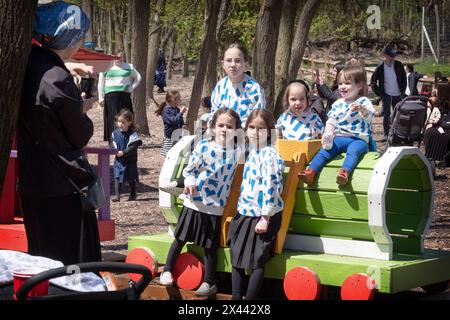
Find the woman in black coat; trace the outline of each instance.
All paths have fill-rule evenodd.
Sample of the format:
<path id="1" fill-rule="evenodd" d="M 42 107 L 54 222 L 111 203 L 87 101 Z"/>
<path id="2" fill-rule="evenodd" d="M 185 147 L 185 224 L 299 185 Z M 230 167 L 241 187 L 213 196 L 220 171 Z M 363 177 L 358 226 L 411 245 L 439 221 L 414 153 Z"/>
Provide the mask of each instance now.
<path id="1" fill-rule="evenodd" d="M 71 4 L 60 1 L 38 6 L 34 28 L 34 36 L 43 46 L 33 46 L 29 59 L 22 93 L 18 125 L 18 140 L 19 182 L 24 221 L 28 242 L 29 254 L 42 256 L 61 261 L 66 265 L 86 261 L 101 261 L 101 256 L 97 222 L 95 212 L 82 212 L 80 196 L 69 182 L 68 175 L 81 187 L 93 182 L 93 176 L 77 170 L 77 165 L 83 165 L 86 160 L 82 150 L 93 134 L 93 123 L 85 113 L 92 107 L 93 99 L 84 100 L 81 96 L 71 74 L 64 64 L 64 59 L 70 58 L 80 47 L 90 23 L 84 12 L 72 9 Z M 76 27 L 72 25 L 66 21 L 73 21 Z M 80 240 L 84 245 L 80 248 Z"/>

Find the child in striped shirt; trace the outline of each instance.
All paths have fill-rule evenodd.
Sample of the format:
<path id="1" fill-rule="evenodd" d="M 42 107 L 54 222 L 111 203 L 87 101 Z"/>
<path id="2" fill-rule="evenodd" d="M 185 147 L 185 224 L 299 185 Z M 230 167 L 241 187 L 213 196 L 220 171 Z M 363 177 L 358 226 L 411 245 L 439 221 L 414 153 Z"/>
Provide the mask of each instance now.
<path id="1" fill-rule="evenodd" d="M 372 104 L 366 96 L 368 90 L 366 81 L 364 71 L 360 66 L 352 65 L 344 68 L 339 75 L 339 88 L 342 98 L 336 101 L 328 114 L 328 118 L 322 139 L 322 148 L 309 164 L 309 168 L 299 174 L 307 185 L 313 185 L 315 175 L 320 172 L 325 165 L 339 153 L 346 152 L 346 156 L 344 162 L 343 167 L 339 169 L 336 181 L 339 185 L 346 185 L 350 175 L 357 165 L 360 158 L 369 151 L 369 141 L 371 134 L 371 124 L 374 114 L 374 109 Z"/>
<path id="2" fill-rule="evenodd" d="M 250 300 L 257 298 L 257 294 L 263 282 L 265 265 L 272 256 L 275 239 L 281 225 L 281 214 L 284 204 L 282 199 L 284 163 L 276 150 L 270 144 L 272 135 L 275 131 L 275 122 L 272 112 L 266 109 L 256 109 L 250 113 L 246 126 L 246 133 L 249 144 L 249 153 L 245 163 L 240 197 L 238 203 L 238 212 L 230 224 L 228 238 L 230 250 L 232 269 L 232 299 L 242 299 L 242 285 L 246 269 L 252 269 L 248 287 L 246 292 L 245 299 Z"/>
<path id="3" fill-rule="evenodd" d="M 303 140 L 318 139 L 323 131 L 323 124 L 318 115 L 309 109 L 308 89 L 301 81 L 293 81 L 286 88 L 283 100 L 285 111 L 279 118 L 276 127 L 280 132 L 282 139 L 297 140 Z"/>
<path id="4" fill-rule="evenodd" d="M 212 140 L 202 140 L 195 146 L 187 166 L 183 171 L 185 190 L 183 207 L 174 233 L 175 239 L 169 251 L 165 267 L 160 279 L 161 285 L 173 285 L 173 277 L 171 271 L 175 261 L 186 242 L 192 242 L 205 248 L 205 274 L 204 281 L 195 293 L 199 296 L 210 296 L 217 292 L 214 276 L 217 258 L 217 248 L 219 247 L 221 218 L 228 197 L 240 154 L 235 142 L 236 129 L 242 125 L 238 114 L 230 109 L 222 108 L 215 113 L 210 123 L 214 136 Z"/>

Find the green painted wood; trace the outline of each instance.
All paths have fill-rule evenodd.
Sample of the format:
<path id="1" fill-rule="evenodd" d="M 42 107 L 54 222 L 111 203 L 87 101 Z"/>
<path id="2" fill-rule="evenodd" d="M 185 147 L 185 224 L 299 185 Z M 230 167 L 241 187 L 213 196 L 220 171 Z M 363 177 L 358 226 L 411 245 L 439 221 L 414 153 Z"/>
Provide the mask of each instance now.
<path id="1" fill-rule="evenodd" d="M 356 273 L 366 273 L 378 280 L 380 293 L 394 293 L 450 279 L 450 252 L 444 251 L 426 250 L 425 255 L 417 255 L 395 254 L 394 259 L 390 261 L 324 254 L 285 250 L 280 255 L 276 255 L 267 263 L 265 276 L 268 278 L 283 279 L 286 273 L 294 267 L 305 266 L 317 273 L 323 285 L 340 286 L 349 275 Z M 135 236 L 129 238 L 128 249 L 131 250 L 137 247 L 146 247 L 151 249 L 156 255 L 158 262 L 164 263 L 173 238 L 166 234 Z M 231 272 L 231 266 L 228 248 L 219 248 L 218 257 L 217 271 L 224 272 Z M 194 252 L 202 256 L 203 249 L 192 245 L 188 245 L 182 250 Z"/>
<path id="2" fill-rule="evenodd" d="M 336 218 L 349 219 L 368 220 L 368 202 L 367 195 L 341 192 L 333 192 L 309 190 L 299 190 L 297 192 L 295 204 L 293 211 L 294 214 L 298 214 L 311 215 L 321 217 Z"/>
<path id="3" fill-rule="evenodd" d="M 179 214 L 181 211 L 178 212 L 178 214 L 174 213 L 174 212 L 172 209 L 168 208 L 164 208 L 160 207 L 160 209 L 165 219 L 168 224 L 176 224 L 178 220 Z"/>
<path id="4" fill-rule="evenodd" d="M 394 190 L 388 189 L 385 200 L 386 210 L 390 212 L 395 212 L 400 214 L 411 215 L 421 215 L 425 214 L 428 215 L 428 211 L 431 199 L 431 191 L 425 192 L 420 192 L 401 190 Z"/>
<path id="5" fill-rule="evenodd" d="M 420 236 L 410 236 L 406 237 L 400 236 L 396 236 L 391 234 L 391 235 L 393 242 L 393 251 L 398 253 L 411 254 L 420 254 L 421 250 L 421 241 Z"/>
<path id="6" fill-rule="evenodd" d="M 428 172 L 425 168 L 418 170 L 403 170 L 395 168 L 392 173 L 388 184 L 388 188 L 393 189 L 417 190 L 420 191 L 431 191 L 431 186 L 430 181 L 428 177 Z"/>
<path id="7" fill-rule="evenodd" d="M 391 212 L 387 212 L 386 218 L 386 222 L 388 229 L 391 234 L 414 235 L 419 236 L 423 234 L 424 229 L 426 222 L 426 217 L 418 215 L 409 215 L 399 214 Z"/>
<path id="8" fill-rule="evenodd" d="M 367 240 L 374 241 L 368 225 L 368 221 L 344 220 L 332 219 L 319 217 L 300 215 L 292 215 L 288 231 L 290 233 L 318 236 L 345 238 L 357 240 Z"/>
<path id="9" fill-rule="evenodd" d="M 185 161 L 186 163 L 187 158 L 183 156 L 182 158 L 181 156 L 180 162 L 175 175 L 173 178 L 175 180 L 179 178 L 182 174 L 182 172 L 184 167 Z"/>
<path id="10" fill-rule="evenodd" d="M 341 191 L 345 192 L 367 194 L 368 188 L 371 180 L 372 174 L 372 170 L 360 169 L 356 169 L 350 177 L 349 183 L 345 186 L 339 186 L 336 182 L 337 173 L 338 169 L 334 167 L 325 166 L 316 178 L 315 183 L 310 187 L 300 181 L 299 185 L 299 189 L 319 190 L 330 191 Z"/>
<path id="11" fill-rule="evenodd" d="M 426 168 L 426 166 L 420 158 L 416 155 L 404 155 L 401 160 L 397 163 L 396 168 L 400 170 L 420 170 Z"/>
<path id="12" fill-rule="evenodd" d="M 381 154 L 377 152 L 367 152 L 361 159 L 358 164 L 356 169 L 368 169 L 372 170 L 375 166 L 381 157 Z M 327 167 L 341 168 L 343 165 L 345 158 L 345 153 L 338 155 L 331 161 L 327 164 Z"/>

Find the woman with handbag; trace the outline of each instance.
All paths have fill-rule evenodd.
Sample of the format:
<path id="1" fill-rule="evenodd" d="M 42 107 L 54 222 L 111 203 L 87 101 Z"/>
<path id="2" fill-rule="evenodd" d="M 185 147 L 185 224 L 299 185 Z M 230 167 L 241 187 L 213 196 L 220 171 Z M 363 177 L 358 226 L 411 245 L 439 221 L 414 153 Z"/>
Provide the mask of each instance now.
<path id="1" fill-rule="evenodd" d="M 30 54 L 22 93 L 18 125 L 19 187 L 24 221 L 28 242 L 28 252 L 33 255 L 38 255 L 61 261 L 66 265 L 81 262 L 101 260 L 101 255 L 97 222 L 94 210 L 82 211 L 82 197 L 79 190 L 89 188 L 96 182 L 82 149 L 93 135 L 93 123 L 85 113 L 91 108 L 94 101 L 81 96 L 70 72 L 64 64 L 64 60 L 69 58 L 80 48 L 90 24 L 89 19 L 81 9 L 74 10 L 74 5 L 58 1 L 38 6 L 33 29 L 35 39 L 43 46 L 33 46 Z M 70 22 L 74 22 L 80 28 L 74 28 Z"/>

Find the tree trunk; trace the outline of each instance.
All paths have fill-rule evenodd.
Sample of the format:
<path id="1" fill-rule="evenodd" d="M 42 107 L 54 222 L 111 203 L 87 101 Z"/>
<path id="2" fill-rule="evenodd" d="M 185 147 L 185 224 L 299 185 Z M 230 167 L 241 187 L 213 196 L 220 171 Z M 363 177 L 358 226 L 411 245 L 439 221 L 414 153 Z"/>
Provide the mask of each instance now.
<path id="1" fill-rule="evenodd" d="M 168 60 L 167 67 L 167 79 L 172 79 L 172 75 L 173 61 L 176 49 L 176 34 L 175 30 L 172 34 Z"/>
<path id="2" fill-rule="evenodd" d="M 308 37 L 309 30 L 313 19 L 315 15 L 320 4 L 321 0 L 307 0 L 307 1 L 302 10 L 297 26 L 297 28 L 293 42 L 291 54 L 291 59 L 289 67 L 288 79 L 286 80 L 290 81 L 296 78 L 301 65 Z"/>
<path id="3" fill-rule="evenodd" d="M 255 42 L 253 58 L 253 69 L 254 77 L 264 89 L 267 101 L 267 109 L 274 110 L 274 91 L 275 69 L 275 60 L 278 36 L 279 26 L 283 2 L 278 0 L 264 0 L 259 13 L 256 28 Z"/>
<path id="4" fill-rule="evenodd" d="M 131 40 L 133 25 L 133 1 L 129 0 L 128 1 L 127 23 L 126 40 L 126 44 L 124 48 L 125 49 L 126 57 L 127 61 L 131 61 L 131 50 L 132 45 Z"/>
<path id="5" fill-rule="evenodd" d="M 214 39 L 216 33 L 218 16 L 220 9 L 222 0 L 206 0 L 205 5 L 205 31 L 198 62 L 194 81 L 192 91 L 187 118 L 187 125 L 188 129 L 192 134 L 194 131 L 194 125 L 198 115 L 199 106 L 201 101 L 201 97 L 206 71 L 208 56 L 211 52 L 211 43 Z"/>
<path id="6" fill-rule="evenodd" d="M 112 22 L 112 7 L 111 3 L 109 9 L 108 7 L 107 15 L 107 19 L 108 23 L 107 26 L 107 34 L 108 52 L 109 54 L 113 54 L 114 53 L 113 42 Z"/>
<path id="7" fill-rule="evenodd" d="M 161 44 L 161 21 L 160 17 L 162 9 L 164 5 L 164 0 L 155 0 L 155 9 L 153 17 L 152 29 L 156 31 L 149 37 L 148 42 L 148 48 L 147 67 L 146 71 L 147 91 L 147 95 L 149 99 L 154 99 L 153 91 L 154 85 L 154 78 L 158 60 L 160 44 Z"/>
<path id="8" fill-rule="evenodd" d="M 134 26 L 132 32 L 132 41 L 133 45 L 132 52 L 132 62 L 137 71 L 142 74 L 147 68 L 148 39 L 150 11 L 150 2 L 147 0 L 130 0 L 133 2 L 132 9 L 133 7 Z M 144 75 L 140 85 L 136 89 L 133 93 L 133 107 L 134 107 L 136 123 L 140 133 L 148 135 L 150 134 L 147 120 L 146 107 L 146 80 Z"/>
<path id="9" fill-rule="evenodd" d="M 184 53 L 183 55 L 182 53 L 182 60 L 183 64 L 182 77 L 185 78 L 189 78 L 189 60 L 187 56 L 188 55 Z"/>
<path id="10" fill-rule="evenodd" d="M 284 0 L 279 30 L 278 41 L 275 63 L 275 93 L 274 97 L 276 98 L 275 109 L 275 115 L 277 116 L 281 114 L 283 109 L 282 102 L 282 90 L 287 84 L 287 77 L 291 52 L 292 43 L 293 39 L 296 15 L 298 4 L 298 0 Z"/>
<path id="11" fill-rule="evenodd" d="M 91 0 L 82 0 L 82 9 L 90 19 L 91 21 L 91 26 L 89 30 L 87 31 L 85 39 L 86 42 L 91 41 L 92 41 L 92 33 L 94 22 L 93 16 L 92 13 L 92 5 Z"/>
<path id="12" fill-rule="evenodd" d="M 3 183 L 11 149 L 12 141 L 16 126 L 19 111 L 19 107 L 24 76 L 31 47 L 32 27 L 37 0 L 18 0 L 14 1 L 6 0 L 0 0 L 0 11 L 2 14 L 0 21 L 0 54 L 1 77 L 0 86 L 0 115 L 1 119 L 0 132 L 0 196 L 3 188 Z"/>
<path id="13" fill-rule="evenodd" d="M 215 37 L 211 44 L 211 52 L 208 59 L 207 71 L 205 83 L 203 90 L 203 96 L 210 96 L 217 82 L 217 71 L 218 61 L 220 61 L 220 57 L 218 60 L 218 51 L 219 37 L 222 32 L 224 23 L 225 22 L 230 4 L 230 0 L 223 0 L 220 10 L 218 18 L 216 33 Z"/>

